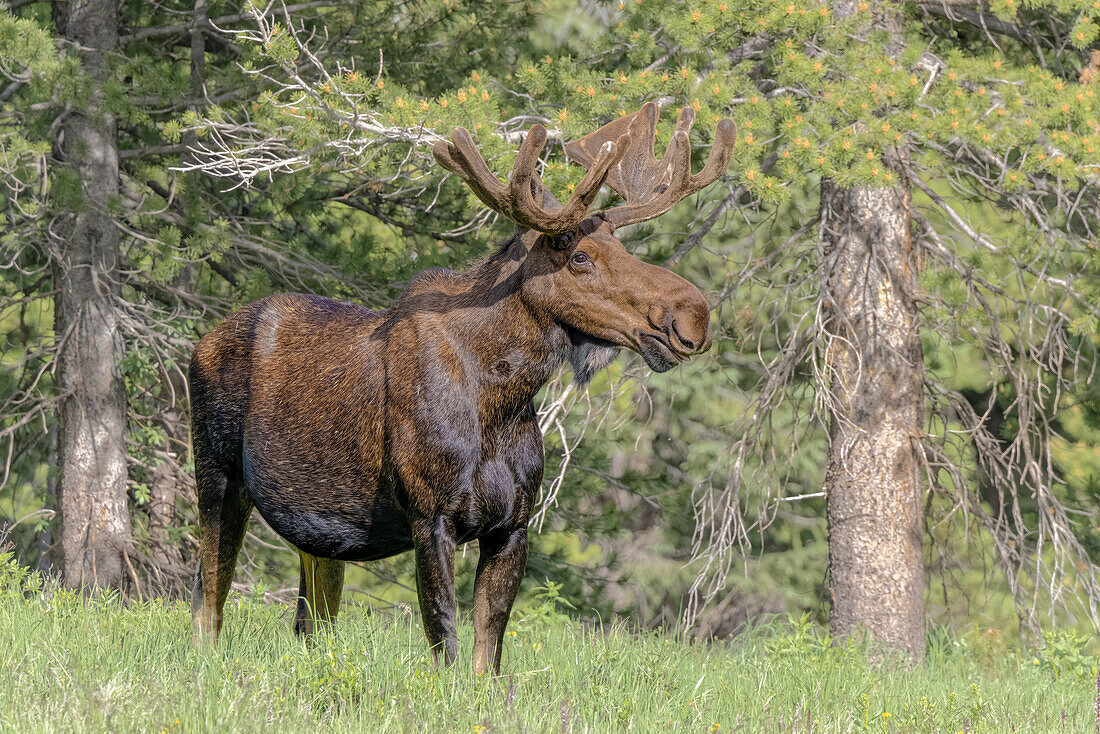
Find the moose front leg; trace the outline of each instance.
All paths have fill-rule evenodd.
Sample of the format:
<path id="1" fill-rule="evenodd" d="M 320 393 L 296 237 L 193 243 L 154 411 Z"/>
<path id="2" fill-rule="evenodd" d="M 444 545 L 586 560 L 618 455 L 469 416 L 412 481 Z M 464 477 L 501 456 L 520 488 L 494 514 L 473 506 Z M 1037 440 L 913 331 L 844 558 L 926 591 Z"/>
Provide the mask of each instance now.
<path id="1" fill-rule="evenodd" d="M 441 651 L 445 666 L 453 664 L 457 651 L 455 590 L 454 583 L 455 536 L 452 524 L 444 518 L 425 519 L 414 530 L 414 547 L 418 598 L 424 627 L 431 649 L 434 663 L 438 667 Z"/>
<path id="2" fill-rule="evenodd" d="M 483 537 L 479 540 L 480 555 L 474 589 L 475 671 L 479 674 L 487 673 L 491 663 L 493 673 L 499 675 L 503 638 L 510 614 L 526 565 L 528 549 L 526 526 L 519 529 Z"/>

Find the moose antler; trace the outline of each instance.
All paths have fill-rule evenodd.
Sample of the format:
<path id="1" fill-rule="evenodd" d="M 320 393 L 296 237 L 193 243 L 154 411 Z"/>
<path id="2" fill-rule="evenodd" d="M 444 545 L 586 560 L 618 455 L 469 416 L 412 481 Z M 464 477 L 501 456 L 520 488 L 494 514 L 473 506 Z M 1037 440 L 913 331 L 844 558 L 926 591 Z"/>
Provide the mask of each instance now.
<path id="1" fill-rule="evenodd" d="M 655 159 L 654 147 L 659 108 L 651 101 L 633 114 L 616 119 L 588 135 L 567 145 L 566 152 L 570 159 L 589 168 L 590 173 L 600 161 L 599 152 L 608 140 L 621 140 L 626 136 L 630 142 L 629 148 L 621 152 L 616 162 L 606 174 L 606 183 L 625 200 L 624 204 L 604 212 L 604 216 L 616 227 L 652 219 L 670 210 L 677 202 L 700 190 L 718 178 L 727 169 L 736 137 L 736 128 L 732 120 L 723 117 L 718 123 L 712 148 L 705 166 L 698 174 L 692 175 L 689 133 L 694 122 L 694 110 L 690 107 L 683 108 L 663 158 Z"/>
<path id="2" fill-rule="evenodd" d="M 524 227 L 548 234 L 555 234 L 570 231 L 586 218 L 588 209 L 608 175 L 609 171 L 630 147 L 630 134 L 625 131 L 613 139 L 609 137 L 593 147 L 588 172 L 564 206 L 551 195 L 534 169 L 547 137 L 546 128 L 537 124 L 531 128 L 520 148 L 507 183 L 500 181 L 490 169 L 478 150 L 469 132 L 464 127 L 457 127 L 452 134 L 452 145 L 440 140 L 433 148 L 433 154 L 440 165 L 458 175 L 487 206 Z"/>

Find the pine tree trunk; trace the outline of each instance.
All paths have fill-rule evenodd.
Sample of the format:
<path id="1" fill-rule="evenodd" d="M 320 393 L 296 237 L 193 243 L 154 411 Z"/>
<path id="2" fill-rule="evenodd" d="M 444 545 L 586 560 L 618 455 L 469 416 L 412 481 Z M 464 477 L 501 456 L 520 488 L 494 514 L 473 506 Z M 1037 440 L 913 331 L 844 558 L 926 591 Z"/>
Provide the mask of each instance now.
<path id="1" fill-rule="evenodd" d="M 123 349 L 117 306 L 119 298 L 119 233 L 106 207 L 119 194 L 117 133 L 115 117 L 101 108 L 97 91 L 92 93 L 85 106 L 71 110 L 62 123 L 57 155 L 76 175 L 82 198 L 58 218 L 54 274 L 56 286 L 55 330 L 58 347 L 56 381 L 60 397 L 58 458 L 59 464 L 60 558 L 65 584 L 70 587 L 121 586 L 125 554 L 132 537 L 127 505 L 126 418 L 124 389 L 118 365 Z M 84 72 L 97 81 L 104 77 L 107 52 L 116 47 L 118 37 L 116 0 L 74 0 L 54 3 L 53 14 L 60 35 L 79 48 Z"/>
<path id="2" fill-rule="evenodd" d="M 865 629 L 882 644 L 899 649 L 915 660 L 923 656 L 924 636 L 921 500 L 922 359 L 916 299 L 918 265 L 911 241 L 910 193 L 903 166 L 895 165 L 902 182 L 890 188 L 841 188 L 826 180 L 822 186 L 820 231 L 825 259 L 825 331 L 831 424 L 826 479 L 829 555 L 830 627 L 837 638 Z"/>
<path id="3" fill-rule="evenodd" d="M 823 323 L 831 421 L 825 483 L 829 550 L 828 583 L 831 631 L 838 639 L 865 629 L 882 645 L 899 650 L 915 661 L 923 656 L 925 644 L 921 514 L 921 433 L 923 425 L 923 364 L 916 297 L 919 264 L 911 242 L 911 199 L 907 156 L 903 150 L 887 150 L 884 161 L 898 180 L 894 187 L 840 187 L 828 180 L 822 182 L 819 226 L 824 258 Z M 902 17 L 897 3 L 871 0 L 867 27 L 888 32 L 887 52 L 896 57 L 903 50 Z M 859 0 L 832 0 L 835 16 L 848 19 L 859 13 Z"/>

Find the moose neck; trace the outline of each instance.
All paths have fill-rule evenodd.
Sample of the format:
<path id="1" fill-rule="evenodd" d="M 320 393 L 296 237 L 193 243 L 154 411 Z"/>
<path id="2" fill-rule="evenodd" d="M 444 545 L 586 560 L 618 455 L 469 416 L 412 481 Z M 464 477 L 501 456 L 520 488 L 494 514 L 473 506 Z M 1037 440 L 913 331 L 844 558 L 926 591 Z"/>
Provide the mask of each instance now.
<path id="1" fill-rule="evenodd" d="M 469 295 L 473 303 L 470 312 L 467 352 L 476 357 L 480 370 L 480 382 L 487 397 L 497 402 L 524 404 L 544 385 L 567 357 L 568 341 L 564 331 L 548 317 L 532 308 L 523 298 L 524 267 L 532 239 L 526 235 L 511 238 L 490 258 L 467 271 L 471 284 Z"/>
<path id="2" fill-rule="evenodd" d="M 475 362 L 482 403 L 496 411 L 510 412 L 524 408 L 563 363 L 571 363 L 577 381 L 586 382 L 594 372 L 606 366 L 617 351 L 569 329 L 525 300 L 523 290 L 527 254 L 539 235 L 530 231 L 506 241 L 493 256 L 461 273 L 458 286 L 451 294 L 455 308 L 446 330 L 463 356 L 463 362 L 472 367 Z"/>

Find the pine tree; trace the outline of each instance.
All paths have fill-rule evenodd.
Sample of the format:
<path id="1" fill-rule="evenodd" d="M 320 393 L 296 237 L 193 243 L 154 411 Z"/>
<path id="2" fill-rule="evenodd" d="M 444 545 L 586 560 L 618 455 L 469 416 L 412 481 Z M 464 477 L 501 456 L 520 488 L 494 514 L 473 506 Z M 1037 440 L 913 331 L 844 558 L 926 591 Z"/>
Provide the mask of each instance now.
<path id="1" fill-rule="evenodd" d="M 121 289 L 119 235 L 109 210 L 119 190 L 116 118 L 102 100 L 102 84 L 108 77 L 109 54 L 116 48 L 118 33 L 115 0 L 96 0 L 84 3 L 57 3 L 53 15 L 61 36 L 79 49 L 80 79 L 87 84 L 77 91 L 79 100 L 61 121 L 56 155 L 65 168 L 58 172 L 70 189 L 68 200 L 59 203 L 54 259 L 56 363 L 59 435 L 58 507 L 61 520 L 58 560 L 68 586 L 118 586 L 122 583 L 124 558 L 131 540 L 127 496 L 126 413 L 122 379 L 118 367 L 122 354 L 119 295 Z"/>

